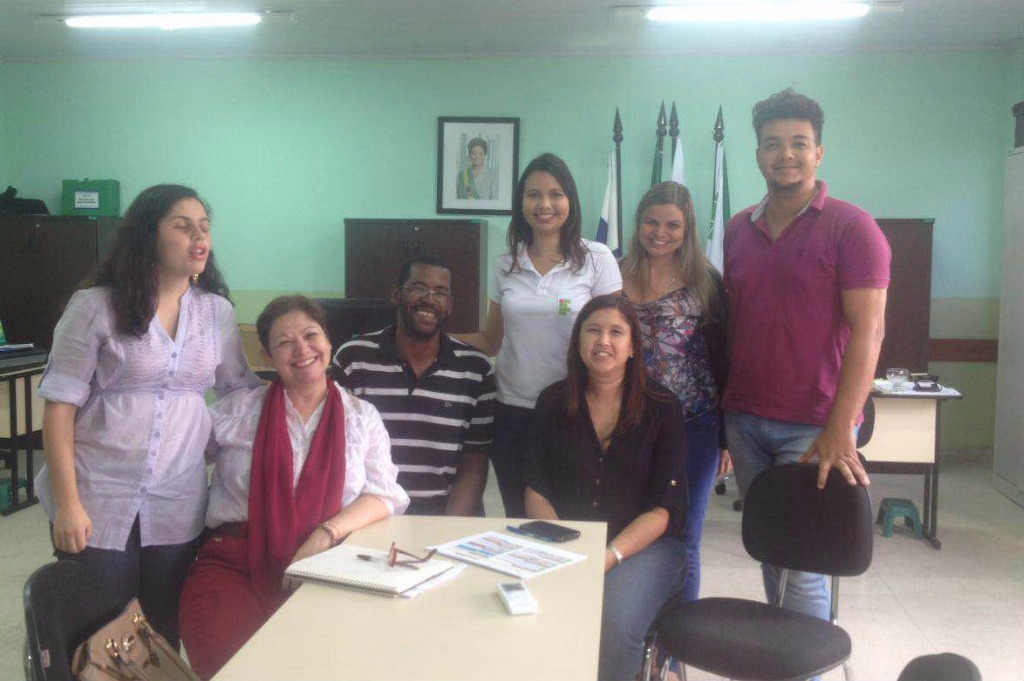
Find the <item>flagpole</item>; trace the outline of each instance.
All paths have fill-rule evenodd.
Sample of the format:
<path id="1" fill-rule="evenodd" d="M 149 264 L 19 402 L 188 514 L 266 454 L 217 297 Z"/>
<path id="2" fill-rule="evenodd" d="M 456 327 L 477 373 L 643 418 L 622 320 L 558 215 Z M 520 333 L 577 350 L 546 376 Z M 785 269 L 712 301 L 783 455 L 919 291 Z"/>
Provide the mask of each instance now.
<path id="1" fill-rule="evenodd" d="M 622 213 L 622 194 L 621 171 L 621 143 L 624 139 L 623 134 L 623 129 L 618 108 L 617 107 L 613 127 L 613 136 L 615 159 L 616 185 L 615 192 L 616 190 L 617 228 L 620 233 L 620 238 L 619 242 L 621 245 Z"/>
<path id="2" fill-rule="evenodd" d="M 711 223 L 708 235 L 706 252 L 709 262 L 721 272 L 724 272 L 724 238 L 725 224 L 728 218 L 726 214 L 728 202 L 727 189 L 727 178 L 725 170 L 724 139 L 724 126 L 721 105 L 718 112 L 713 131 L 713 139 L 715 143 L 715 157 Z"/>
<path id="3" fill-rule="evenodd" d="M 676 150 L 680 132 L 679 127 L 679 119 L 677 113 L 675 102 L 673 100 L 671 107 L 671 112 L 669 122 L 669 135 L 671 139 L 671 158 L 675 159 Z"/>
<path id="4" fill-rule="evenodd" d="M 721 105 L 718 110 L 717 116 L 714 128 L 713 138 L 716 144 L 724 141 L 724 126 Z"/>
<path id="5" fill-rule="evenodd" d="M 652 172 L 652 178 L 651 187 L 661 182 L 663 161 L 663 157 L 664 139 L 666 135 L 666 114 L 664 101 L 662 102 L 657 122 L 656 135 L 656 143 L 653 167 Z"/>

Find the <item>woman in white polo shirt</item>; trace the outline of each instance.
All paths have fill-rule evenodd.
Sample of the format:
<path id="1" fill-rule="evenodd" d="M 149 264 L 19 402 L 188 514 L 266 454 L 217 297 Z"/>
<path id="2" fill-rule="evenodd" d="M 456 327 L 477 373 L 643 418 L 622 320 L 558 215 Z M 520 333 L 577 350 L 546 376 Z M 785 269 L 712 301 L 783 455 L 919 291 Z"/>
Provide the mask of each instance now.
<path id="1" fill-rule="evenodd" d="M 461 337 L 496 358 L 498 404 L 495 413 L 494 438 L 490 449 L 507 517 L 525 517 L 525 452 L 531 414 L 541 389 L 566 377 L 566 357 L 573 324 L 580 309 L 595 296 L 621 291 L 622 282 L 617 262 L 607 246 L 581 238 L 581 212 L 576 184 L 565 162 L 550 152 L 533 159 L 523 172 L 513 194 L 512 217 L 507 235 L 508 252 L 497 257 L 492 265 L 489 314 L 485 328 L 479 333 Z"/>

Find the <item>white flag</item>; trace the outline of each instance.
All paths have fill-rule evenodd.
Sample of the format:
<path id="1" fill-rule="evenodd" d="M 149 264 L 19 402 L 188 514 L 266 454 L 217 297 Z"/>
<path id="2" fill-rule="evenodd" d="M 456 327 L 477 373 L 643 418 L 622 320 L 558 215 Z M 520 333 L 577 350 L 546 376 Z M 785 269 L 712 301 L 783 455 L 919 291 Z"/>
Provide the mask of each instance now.
<path id="1" fill-rule="evenodd" d="M 677 139 L 676 148 L 674 153 L 671 176 L 672 181 L 685 186 L 684 154 L 683 156 L 681 134 Z"/>
<path id="2" fill-rule="evenodd" d="M 614 150 L 610 154 L 608 168 L 608 180 L 597 233 L 597 241 L 605 244 L 613 253 L 617 259 L 622 256 L 622 242 L 621 227 L 618 223 L 618 217 L 616 183 L 615 156 Z"/>

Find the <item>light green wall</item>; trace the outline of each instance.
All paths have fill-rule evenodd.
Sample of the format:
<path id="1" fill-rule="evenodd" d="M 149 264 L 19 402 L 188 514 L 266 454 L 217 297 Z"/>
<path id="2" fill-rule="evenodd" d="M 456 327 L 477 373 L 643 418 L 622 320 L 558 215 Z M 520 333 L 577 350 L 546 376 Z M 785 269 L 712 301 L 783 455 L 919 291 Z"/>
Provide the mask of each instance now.
<path id="1" fill-rule="evenodd" d="M 1020 101 L 1024 101 L 1024 45 L 1013 51 L 1009 56 L 1010 84 L 1010 91 L 1012 95 L 1012 101 L 1015 103 Z"/>
<path id="2" fill-rule="evenodd" d="M 8 185 L 7 152 L 7 139 L 6 112 L 7 97 L 4 85 L 5 68 L 4 64 L 0 63 L 0 191 L 4 190 Z"/>
<path id="3" fill-rule="evenodd" d="M 624 199 L 627 215 L 649 178 L 655 114 L 661 99 L 678 101 L 690 182 L 697 196 L 700 221 L 706 224 L 712 165 L 711 128 L 718 105 L 724 106 L 733 205 L 738 208 L 760 199 L 764 187 L 754 165 L 749 110 L 755 100 L 791 84 L 821 100 L 826 112 L 824 176 L 835 193 L 883 216 L 936 218 L 935 293 L 936 297 L 989 297 L 997 295 L 999 220 L 1005 138 L 992 132 L 1005 128 L 1006 51 L 838 55 L 680 58 L 305 61 L 196 61 L 56 63 L 10 63 L 4 66 L 9 172 L 25 195 L 38 195 L 57 206 L 62 178 L 119 178 L 126 203 L 142 186 L 173 179 L 195 184 L 216 207 L 216 250 L 234 289 L 341 290 L 343 217 L 433 217 L 434 213 L 437 115 L 517 115 L 522 118 L 521 161 L 548 149 L 563 155 L 576 173 L 584 208 L 585 234 L 593 234 L 603 193 L 612 114 L 619 105 L 625 126 Z M 506 220 L 491 218 L 492 246 L 498 250 Z"/>
<path id="4" fill-rule="evenodd" d="M 264 302 L 280 291 L 342 292 L 344 278 L 342 221 L 346 217 L 435 217 L 436 117 L 444 115 L 519 116 L 521 121 L 520 165 L 544 150 L 560 153 L 574 170 L 584 208 L 584 235 L 593 236 L 604 189 L 614 107 L 620 107 L 627 137 L 623 146 L 624 212 L 628 216 L 649 179 L 657 107 L 663 99 L 678 102 L 689 181 L 696 197 L 700 224 L 707 225 L 712 169 L 711 127 L 719 104 L 724 112 L 733 210 L 759 200 L 764 186 L 753 162 L 754 138 L 748 119 L 754 101 L 790 85 L 820 100 L 826 112 L 822 174 L 834 194 L 859 204 L 877 216 L 935 218 L 933 336 L 991 336 L 998 290 L 1004 156 L 1007 145 L 1007 84 L 1014 102 L 1024 98 L 1024 49 L 1015 51 L 581 59 L 375 60 L 264 60 L 0 63 L 0 179 L 6 174 L 24 196 L 43 197 L 52 208 L 59 206 L 60 181 L 67 178 L 120 179 L 124 206 L 146 185 L 175 180 L 197 186 L 215 207 L 215 248 L 235 294 L 241 321 L 252 321 Z M 946 445 L 990 444 L 991 397 L 993 366 L 952 365 L 939 372 L 973 386 L 967 399 L 946 409 L 947 422 L 957 424 Z M 507 217 L 487 217 L 492 255 L 501 249 Z"/>
<path id="5" fill-rule="evenodd" d="M 1024 102 L 1024 46 L 1020 46 L 1008 56 L 1008 72 L 1007 87 L 1010 97 L 1009 97 L 1011 108 L 1015 103 Z M 1011 147 L 1013 142 L 1013 129 L 1011 125 L 1011 132 L 1009 138 Z"/>

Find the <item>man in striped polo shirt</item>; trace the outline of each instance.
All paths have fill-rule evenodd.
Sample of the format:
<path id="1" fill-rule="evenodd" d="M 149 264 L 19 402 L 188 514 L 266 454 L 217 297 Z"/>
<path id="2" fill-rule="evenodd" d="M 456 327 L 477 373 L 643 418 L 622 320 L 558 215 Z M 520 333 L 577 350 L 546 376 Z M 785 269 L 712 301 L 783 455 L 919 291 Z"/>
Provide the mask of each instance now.
<path id="1" fill-rule="evenodd" d="M 491 441 L 495 387 L 493 368 L 486 355 L 443 332 L 452 309 L 451 273 L 446 264 L 436 258 L 424 255 L 412 258 L 403 267 L 390 298 L 397 307 L 396 323 L 379 331 L 357 337 L 341 346 L 333 359 L 340 383 L 358 396 L 377 406 L 391 439 L 392 458 L 399 470 L 398 481 L 412 499 L 406 514 L 425 515 L 472 515 L 480 513 L 488 469 L 487 448 Z"/>

